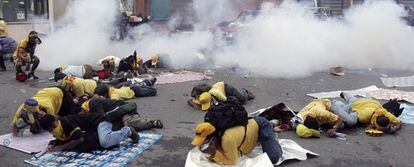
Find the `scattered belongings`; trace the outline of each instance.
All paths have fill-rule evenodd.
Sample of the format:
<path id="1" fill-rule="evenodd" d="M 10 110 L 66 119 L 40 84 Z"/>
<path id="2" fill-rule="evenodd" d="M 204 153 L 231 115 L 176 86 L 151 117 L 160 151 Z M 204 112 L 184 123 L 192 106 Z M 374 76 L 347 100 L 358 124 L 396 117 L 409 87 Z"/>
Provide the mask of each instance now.
<path id="1" fill-rule="evenodd" d="M 174 72 L 173 73 L 171 72 L 161 73 L 160 75 L 156 77 L 157 79 L 157 83 L 155 84 L 160 85 L 165 84 L 178 83 L 185 82 L 203 80 L 208 79 L 212 79 L 212 77 L 207 76 L 203 74 L 186 70 L 180 70 L 182 71 Z"/>
<path id="2" fill-rule="evenodd" d="M 400 107 L 400 108 L 404 108 L 404 109 L 400 116 L 398 117 L 401 121 L 402 122 L 408 124 L 414 124 L 414 105 L 406 104 L 408 103 L 403 103 Z"/>
<path id="3" fill-rule="evenodd" d="M 414 104 L 414 92 L 408 92 L 404 91 L 387 89 L 381 89 L 383 88 L 376 90 L 372 91 L 358 92 L 357 95 L 359 95 L 363 97 L 369 97 L 382 100 L 387 100 L 392 99 L 403 100 L 412 104 Z"/>
<path id="4" fill-rule="evenodd" d="M 292 110 L 287 105 L 283 103 L 278 103 L 280 104 L 274 105 L 274 106 L 262 109 L 259 110 L 249 114 L 250 117 L 255 116 L 260 116 L 265 118 L 271 122 L 275 125 L 274 131 L 278 132 L 289 131 L 287 130 L 292 130 L 292 118 L 296 116 L 296 113 Z"/>
<path id="5" fill-rule="evenodd" d="M 313 152 L 303 148 L 294 141 L 289 139 L 279 139 L 278 141 L 282 148 L 283 154 L 279 161 L 274 165 L 281 165 L 284 161 L 289 160 L 295 159 L 303 161 L 309 157 L 307 155 L 319 156 L 319 154 Z M 262 147 L 258 146 L 248 155 L 244 155 L 240 158 L 235 166 L 250 167 L 254 167 L 258 166 L 263 167 L 268 167 L 266 166 L 274 167 L 266 153 L 262 153 Z M 203 153 L 196 147 L 191 150 L 188 154 L 186 160 L 185 167 L 218 167 L 222 165 L 211 162 L 206 158 L 207 154 Z"/>
<path id="6" fill-rule="evenodd" d="M 339 67 L 334 67 L 330 68 L 330 74 L 334 75 L 335 76 L 344 76 L 345 74 L 344 69 L 343 68 L 338 66 Z"/>
<path id="7" fill-rule="evenodd" d="M 340 93 L 343 92 L 347 92 L 353 95 L 355 95 L 364 92 L 380 90 L 379 89 L 377 86 L 373 85 L 367 87 L 355 90 L 343 90 L 328 92 L 311 93 L 306 95 L 308 96 L 319 99 L 324 98 L 336 98 L 340 97 Z"/>
<path id="8" fill-rule="evenodd" d="M 25 160 L 26 163 L 36 166 L 93 166 L 118 166 L 122 167 L 126 166 L 128 162 L 132 160 L 160 139 L 163 136 L 156 134 L 140 133 L 140 142 L 136 144 L 130 142 L 121 144 L 119 148 L 112 150 L 94 151 L 91 153 L 62 152 L 57 152 L 47 153 L 38 157 L 33 157 L 29 160 Z"/>
<path id="9" fill-rule="evenodd" d="M 414 74 L 413 76 L 403 77 L 392 77 L 388 78 L 382 77 L 380 79 L 384 85 L 384 86 L 389 87 L 410 87 L 414 86 Z"/>
<path id="10" fill-rule="evenodd" d="M 54 139 L 54 137 L 49 133 L 45 132 L 38 134 L 33 134 L 28 131 L 30 130 L 26 130 L 23 132 L 23 136 L 15 136 L 11 133 L 0 136 L 0 145 L 29 154 L 33 154 L 41 152 L 47 149 L 47 146 L 50 140 Z"/>

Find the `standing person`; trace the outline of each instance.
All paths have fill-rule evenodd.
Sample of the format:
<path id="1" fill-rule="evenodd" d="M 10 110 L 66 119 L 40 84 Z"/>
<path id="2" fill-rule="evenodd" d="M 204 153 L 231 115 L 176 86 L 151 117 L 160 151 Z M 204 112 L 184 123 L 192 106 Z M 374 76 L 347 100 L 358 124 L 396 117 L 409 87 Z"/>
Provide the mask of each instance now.
<path id="1" fill-rule="evenodd" d="M 13 53 L 17 46 L 17 42 L 8 36 L 8 32 L 7 25 L 4 20 L 0 19 L 0 70 L 5 71 L 7 70 L 5 65 L 4 60 L 5 56 L 10 54 Z"/>
<path id="2" fill-rule="evenodd" d="M 21 74 L 24 73 L 21 67 L 26 65 L 26 71 L 30 71 L 28 75 L 27 74 L 28 78 L 38 79 L 38 78 L 35 74 L 35 70 L 36 70 L 40 62 L 39 58 L 38 57 L 33 54 L 35 54 L 35 50 L 37 45 L 41 44 L 41 41 L 36 31 L 31 31 L 29 34 L 28 38 L 27 38 L 20 42 L 13 55 L 14 65 L 15 63 L 16 68 L 16 72 Z M 31 63 L 32 65 L 30 69 L 30 67 Z"/>

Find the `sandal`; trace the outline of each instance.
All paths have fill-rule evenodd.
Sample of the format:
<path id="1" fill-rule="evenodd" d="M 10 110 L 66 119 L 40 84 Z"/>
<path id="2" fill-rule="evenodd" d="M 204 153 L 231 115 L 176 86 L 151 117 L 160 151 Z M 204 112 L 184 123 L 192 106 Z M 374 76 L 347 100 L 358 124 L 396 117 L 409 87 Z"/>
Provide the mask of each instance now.
<path id="1" fill-rule="evenodd" d="M 161 121 L 160 120 L 157 120 L 153 121 L 153 127 L 156 128 L 161 128 L 159 129 L 163 128 L 163 125 Z"/>

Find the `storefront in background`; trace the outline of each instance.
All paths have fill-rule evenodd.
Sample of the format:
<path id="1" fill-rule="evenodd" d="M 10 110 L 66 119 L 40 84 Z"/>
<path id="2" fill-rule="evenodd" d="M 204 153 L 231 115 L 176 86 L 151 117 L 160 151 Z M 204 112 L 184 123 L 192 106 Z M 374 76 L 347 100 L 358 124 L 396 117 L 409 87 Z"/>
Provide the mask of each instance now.
<path id="1" fill-rule="evenodd" d="M 9 27 L 10 35 L 17 40 L 21 40 L 25 38 L 30 31 L 34 29 L 38 30 L 42 34 L 48 34 L 51 30 L 53 22 L 53 12 L 52 12 L 53 0 L 0 0 L 0 17 L 4 19 L 7 23 Z M 62 0 L 55 0 L 60 1 Z"/>

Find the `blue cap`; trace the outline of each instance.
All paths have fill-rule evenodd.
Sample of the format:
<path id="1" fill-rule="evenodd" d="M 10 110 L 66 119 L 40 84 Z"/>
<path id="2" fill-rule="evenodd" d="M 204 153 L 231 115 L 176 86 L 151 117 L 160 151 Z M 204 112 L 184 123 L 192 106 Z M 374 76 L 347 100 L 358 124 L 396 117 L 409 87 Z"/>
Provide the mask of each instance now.
<path id="1" fill-rule="evenodd" d="M 25 105 L 30 106 L 34 106 L 32 107 L 38 106 L 38 102 L 34 99 L 28 99 L 25 101 Z"/>

